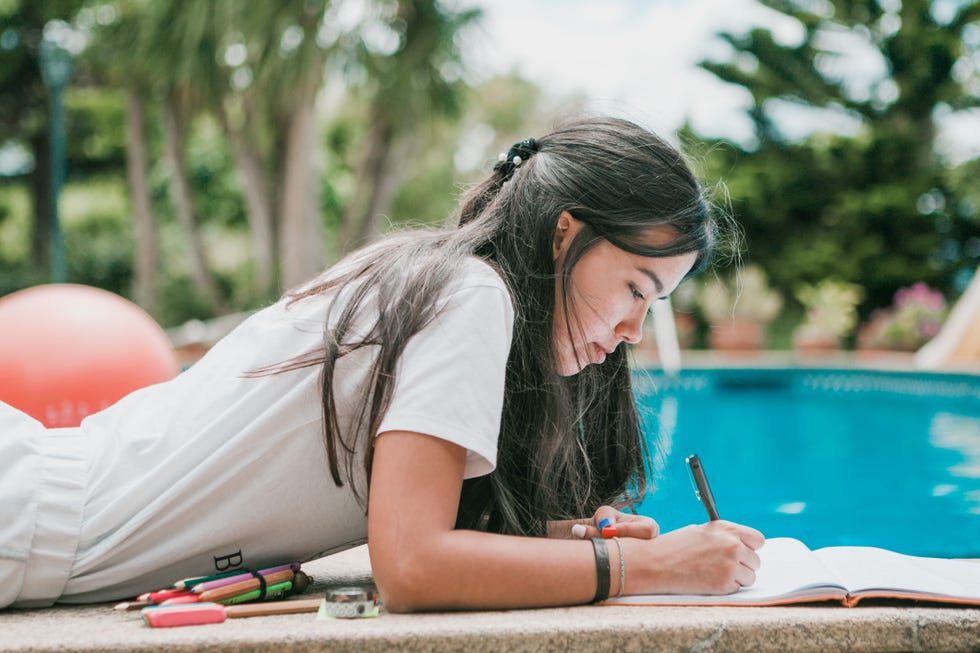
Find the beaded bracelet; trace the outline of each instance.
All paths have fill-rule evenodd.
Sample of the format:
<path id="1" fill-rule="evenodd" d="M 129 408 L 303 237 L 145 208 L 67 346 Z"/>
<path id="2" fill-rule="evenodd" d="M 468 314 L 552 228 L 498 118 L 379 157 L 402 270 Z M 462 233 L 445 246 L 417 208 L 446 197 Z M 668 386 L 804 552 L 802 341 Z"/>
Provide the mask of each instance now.
<path id="1" fill-rule="evenodd" d="M 621 542 L 619 537 L 615 537 L 611 538 L 616 542 L 619 554 L 619 577 L 620 581 L 616 597 L 618 598 L 622 596 L 624 591 L 626 572 L 625 574 L 625 561 Z"/>
<path id="2" fill-rule="evenodd" d="M 601 538 L 592 538 L 595 555 L 597 579 L 597 588 L 593 603 L 597 603 L 608 599 L 610 586 L 610 565 L 607 546 L 605 540 Z"/>

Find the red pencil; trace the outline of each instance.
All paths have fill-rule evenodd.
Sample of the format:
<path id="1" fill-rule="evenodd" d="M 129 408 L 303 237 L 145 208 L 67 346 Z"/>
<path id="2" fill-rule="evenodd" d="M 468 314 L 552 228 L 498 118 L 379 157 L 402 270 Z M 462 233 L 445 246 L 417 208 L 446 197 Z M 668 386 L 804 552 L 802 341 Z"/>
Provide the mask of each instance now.
<path id="1" fill-rule="evenodd" d="M 190 594 L 189 590 L 166 589 L 162 590 L 144 593 L 137 598 L 138 601 L 149 601 L 153 603 L 160 603 L 168 599 L 181 596 L 185 596 Z"/>
<path id="2" fill-rule="evenodd" d="M 186 594 L 188 595 L 177 596 L 167 599 L 158 604 L 161 606 L 171 606 L 185 604 L 199 603 L 201 600 L 199 596 L 195 594 Z"/>

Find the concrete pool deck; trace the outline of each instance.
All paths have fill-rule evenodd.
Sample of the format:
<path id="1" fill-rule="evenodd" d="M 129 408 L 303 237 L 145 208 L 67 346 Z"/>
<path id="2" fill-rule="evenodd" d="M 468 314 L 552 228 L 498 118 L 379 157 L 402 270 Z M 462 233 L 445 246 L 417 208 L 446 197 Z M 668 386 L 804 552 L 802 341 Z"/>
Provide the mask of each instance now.
<path id="1" fill-rule="evenodd" d="M 980 608 L 943 606 L 910 603 L 846 608 L 830 604 L 759 608 L 586 606 L 555 609 L 405 615 L 383 613 L 376 619 L 316 621 L 314 613 L 229 620 L 221 624 L 163 629 L 144 627 L 138 612 L 118 612 L 110 605 L 65 606 L 29 611 L 0 611 L 0 652 L 109 651 L 155 652 L 159 651 L 256 652 L 284 648 L 299 652 L 338 651 L 464 651 L 474 653 L 489 651 L 760 651 L 785 652 L 822 651 L 980 651 Z M 369 579 L 370 567 L 365 546 L 303 565 L 315 582 L 304 596 L 317 598 L 327 587 Z"/>

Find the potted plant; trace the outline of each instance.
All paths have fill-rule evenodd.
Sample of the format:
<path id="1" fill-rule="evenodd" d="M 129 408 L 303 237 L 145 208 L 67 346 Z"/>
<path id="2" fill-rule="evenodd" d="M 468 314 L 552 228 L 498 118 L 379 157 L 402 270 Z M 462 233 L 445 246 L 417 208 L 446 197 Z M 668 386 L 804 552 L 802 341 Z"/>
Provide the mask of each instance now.
<path id="1" fill-rule="evenodd" d="M 931 288 L 924 283 L 920 282 L 900 289 L 895 294 L 893 303 L 890 307 L 874 311 L 867 322 L 859 330 L 858 344 L 861 349 L 874 350 L 915 351 L 938 334 L 947 313 L 946 300 L 940 292 Z"/>
<path id="2" fill-rule="evenodd" d="M 701 287 L 696 300 L 702 316 L 709 325 L 708 342 L 712 349 L 727 351 L 749 351 L 763 349 L 767 341 L 767 328 L 783 307 L 783 298 L 778 292 L 770 287 L 764 272 L 758 266 L 750 265 L 724 278 L 716 277 L 708 279 Z"/>
<path id="3" fill-rule="evenodd" d="M 863 298 L 863 289 L 858 285 L 832 279 L 827 279 L 815 284 L 802 285 L 795 294 L 805 309 L 804 321 L 793 331 L 793 346 L 796 351 L 802 353 L 820 353 L 840 350 L 842 340 L 852 332 L 858 322 L 857 306 Z"/>

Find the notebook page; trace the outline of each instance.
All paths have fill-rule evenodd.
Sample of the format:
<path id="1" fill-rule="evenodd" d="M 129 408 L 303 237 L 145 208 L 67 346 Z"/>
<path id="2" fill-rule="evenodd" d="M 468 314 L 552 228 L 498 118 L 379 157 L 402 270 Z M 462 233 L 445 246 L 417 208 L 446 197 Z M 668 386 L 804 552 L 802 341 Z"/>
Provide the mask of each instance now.
<path id="1" fill-rule="evenodd" d="M 815 587 L 836 586 L 844 588 L 836 574 L 818 558 L 800 541 L 789 538 L 772 538 L 766 540 L 765 544 L 758 552 L 761 562 L 757 575 L 756 583 L 751 587 L 742 589 L 738 594 L 756 598 L 769 597 L 776 597 Z"/>
<path id="2" fill-rule="evenodd" d="M 881 594 L 898 593 L 917 593 L 980 600 L 980 562 L 909 556 L 882 549 L 870 547 L 828 547 L 814 552 L 829 568 L 834 569 L 852 594 L 882 590 Z"/>

